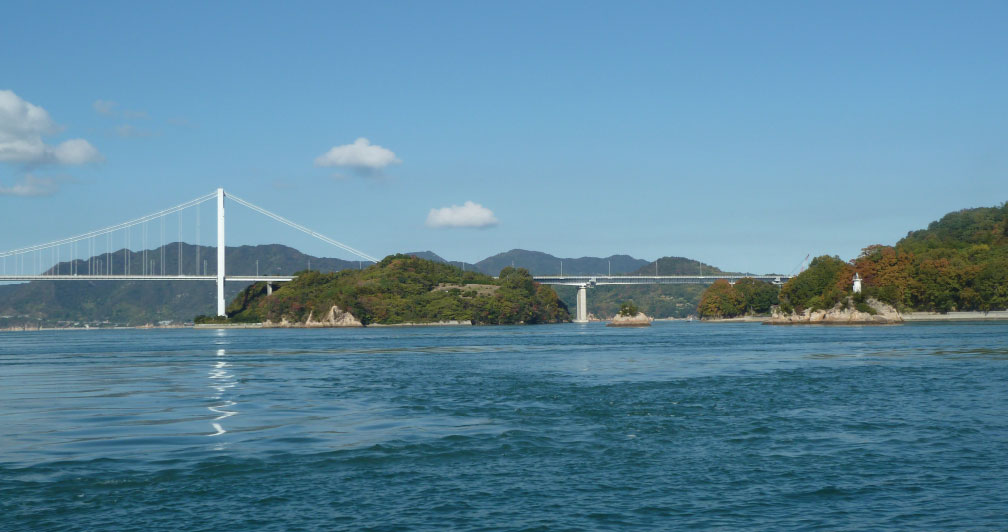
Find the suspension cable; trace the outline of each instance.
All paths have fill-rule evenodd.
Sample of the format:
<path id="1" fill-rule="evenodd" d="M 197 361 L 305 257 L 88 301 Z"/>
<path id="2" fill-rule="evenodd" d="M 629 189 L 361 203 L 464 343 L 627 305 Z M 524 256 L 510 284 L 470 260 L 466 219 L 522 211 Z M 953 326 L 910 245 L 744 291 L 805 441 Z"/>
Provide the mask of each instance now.
<path id="1" fill-rule="evenodd" d="M 122 223 L 59 240 L 4 252 L 0 252 L 0 257 L 5 257 L 35 251 L 99 236 L 121 229 L 134 226 L 156 218 L 164 214 L 178 211 L 207 201 L 216 197 L 216 191 L 214 192 L 167 209 Z"/>
<path id="2" fill-rule="evenodd" d="M 244 206 L 305 233 L 318 239 L 340 248 L 357 256 L 372 262 L 378 262 L 378 259 L 358 250 L 312 230 L 242 199 L 229 193 L 225 193 L 225 196 Z"/>

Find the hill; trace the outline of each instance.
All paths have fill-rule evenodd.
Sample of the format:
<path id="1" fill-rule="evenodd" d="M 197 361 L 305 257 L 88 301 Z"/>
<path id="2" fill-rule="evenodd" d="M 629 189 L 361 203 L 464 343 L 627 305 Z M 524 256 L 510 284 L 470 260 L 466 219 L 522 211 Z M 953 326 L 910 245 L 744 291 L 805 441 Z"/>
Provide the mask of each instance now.
<path id="1" fill-rule="evenodd" d="M 336 273 L 300 272 L 295 280 L 283 284 L 269 296 L 264 283 L 256 283 L 245 290 L 228 306 L 228 320 L 238 322 L 307 323 L 337 312 L 350 312 L 362 324 L 433 323 L 447 321 L 462 321 L 477 324 L 531 324 L 570 321 L 569 312 L 551 287 L 535 283 L 526 269 L 504 268 L 498 278 L 411 256 L 401 254 L 388 257 L 364 270 L 346 270 Z M 221 322 L 219 318 L 198 318 L 203 322 Z"/>
<path id="2" fill-rule="evenodd" d="M 496 275 L 505 267 L 525 268 L 533 275 L 547 275 L 560 273 L 562 261 L 563 273 L 576 275 L 587 274 L 607 274 L 610 270 L 614 274 L 628 273 L 645 265 L 647 261 L 631 257 L 627 255 L 614 255 L 604 258 L 592 257 L 570 258 L 560 258 L 543 252 L 514 249 L 507 252 L 500 253 L 477 262 L 475 266 L 478 270 L 489 275 Z"/>
<path id="3" fill-rule="evenodd" d="M 852 263 L 853 268 L 862 276 L 865 293 L 903 310 L 936 311 L 941 312 L 975 310 L 982 311 L 1008 309 L 1008 202 L 996 207 L 971 208 L 949 213 L 922 230 L 912 231 L 893 246 L 875 245 L 867 247 Z"/>
<path id="4" fill-rule="evenodd" d="M 684 318 L 696 313 L 699 301 L 705 287 L 701 285 L 664 285 L 618 286 L 599 286 L 591 290 L 588 295 L 588 312 L 602 319 L 614 317 L 624 302 L 632 301 L 643 313 L 656 318 Z M 629 272 L 620 272 L 632 275 L 663 275 L 690 275 L 727 273 L 717 267 L 682 257 L 663 257 L 651 262 L 639 261 L 644 264 Z M 574 287 L 556 287 L 558 294 L 568 306 L 573 307 L 576 303 L 576 293 Z M 566 274 L 567 268 L 565 261 L 564 268 Z"/>
<path id="5" fill-rule="evenodd" d="M 450 261 L 433 252 L 428 250 L 429 251 L 409 252 L 403 254 L 435 262 L 453 265 L 468 271 L 481 271 L 474 264 L 461 261 Z M 499 271 L 490 274 L 496 276 Z"/>
<path id="6" fill-rule="evenodd" d="M 695 260 L 682 257 L 662 257 L 649 263 L 632 272 L 632 274 L 639 275 L 715 275 L 727 273 L 718 268 Z"/>
<path id="7" fill-rule="evenodd" d="M 1008 309 L 1008 202 L 1000 206 L 965 209 L 947 214 L 924 229 L 910 232 L 893 246 L 874 245 L 864 248 L 859 256 L 849 262 L 830 256 L 816 257 L 805 271 L 789 280 L 781 289 L 779 295 L 780 308 L 785 313 L 832 309 L 836 305 L 855 305 L 857 310 L 871 314 L 869 300 L 873 298 L 904 311 L 984 311 Z M 726 286 L 711 286 L 701 302 L 701 315 L 719 316 L 745 312 L 742 294 Z M 852 278 L 856 272 L 862 278 L 862 293 L 852 294 Z"/>

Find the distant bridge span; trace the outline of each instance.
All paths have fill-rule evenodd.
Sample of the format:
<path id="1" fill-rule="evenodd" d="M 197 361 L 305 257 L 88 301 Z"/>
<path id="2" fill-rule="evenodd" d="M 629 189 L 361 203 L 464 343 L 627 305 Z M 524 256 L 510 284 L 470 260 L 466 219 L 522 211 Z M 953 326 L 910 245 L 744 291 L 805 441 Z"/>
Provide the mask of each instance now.
<path id="1" fill-rule="evenodd" d="M 534 280 L 542 284 L 577 286 L 577 304 L 575 322 L 587 323 L 587 288 L 609 285 L 709 285 L 719 280 L 725 280 L 733 284 L 742 279 L 747 278 L 779 285 L 788 281 L 791 276 L 779 275 L 757 275 L 726 274 L 722 275 L 678 275 L 662 276 L 658 275 L 648 276 L 626 275 L 555 275 L 533 276 Z"/>

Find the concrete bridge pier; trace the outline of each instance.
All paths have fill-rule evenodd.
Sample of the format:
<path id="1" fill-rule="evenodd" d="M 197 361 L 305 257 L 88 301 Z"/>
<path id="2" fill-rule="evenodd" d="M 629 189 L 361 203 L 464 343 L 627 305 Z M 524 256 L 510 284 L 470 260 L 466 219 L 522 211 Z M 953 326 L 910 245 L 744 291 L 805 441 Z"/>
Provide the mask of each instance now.
<path id="1" fill-rule="evenodd" d="M 576 305 L 576 315 L 574 321 L 576 323 L 588 323 L 587 312 L 587 284 L 582 284 L 577 286 Z"/>

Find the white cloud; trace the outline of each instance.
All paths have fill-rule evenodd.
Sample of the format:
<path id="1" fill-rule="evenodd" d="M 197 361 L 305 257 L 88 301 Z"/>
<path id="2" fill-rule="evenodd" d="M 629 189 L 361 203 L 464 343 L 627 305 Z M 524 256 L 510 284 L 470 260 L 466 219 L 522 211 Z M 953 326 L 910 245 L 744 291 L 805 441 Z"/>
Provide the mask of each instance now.
<path id="1" fill-rule="evenodd" d="M 10 187 L 6 187 L 0 186 L 0 196 L 8 195 L 11 196 L 48 196 L 53 194 L 58 190 L 59 186 L 56 180 L 52 178 L 36 177 L 31 174 L 27 174 L 21 180 Z"/>
<path id="2" fill-rule="evenodd" d="M 85 139 L 71 139 L 56 146 L 46 145 L 41 137 L 57 133 L 60 129 L 45 110 L 22 99 L 11 90 L 0 90 L 0 162 L 20 163 L 29 165 L 50 164 L 76 165 L 102 161 L 104 157 Z"/>
<path id="3" fill-rule="evenodd" d="M 376 171 L 392 164 L 402 163 L 393 152 L 381 146 L 373 145 L 365 138 L 358 138 L 354 143 L 334 147 L 324 154 L 315 159 L 314 164 L 318 167 L 348 167 L 362 172 Z"/>
<path id="4" fill-rule="evenodd" d="M 426 225 L 434 228 L 455 227 L 482 228 L 490 227 L 498 224 L 498 220 L 490 209 L 471 201 L 466 201 L 462 206 L 455 205 L 438 209 L 431 209 L 427 217 Z"/>
<path id="5" fill-rule="evenodd" d="M 60 144 L 50 150 L 54 161 L 60 164 L 71 165 L 80 165 L 105 160 L 102 156 L 90 143 L 83 139 L 71 139 Z"/>

